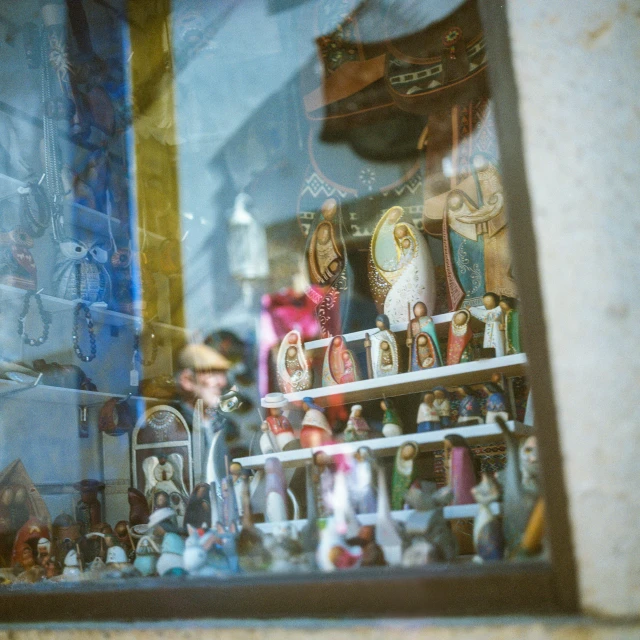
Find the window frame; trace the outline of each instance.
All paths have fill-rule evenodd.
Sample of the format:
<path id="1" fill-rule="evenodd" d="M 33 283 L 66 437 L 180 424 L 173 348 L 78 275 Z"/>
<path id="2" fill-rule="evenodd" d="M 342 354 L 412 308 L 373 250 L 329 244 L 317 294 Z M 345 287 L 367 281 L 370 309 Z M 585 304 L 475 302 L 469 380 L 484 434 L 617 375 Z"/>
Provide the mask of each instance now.
<path id="1" fill-rule="evenodd" d="M 570 613 L 578 610 L 575 564 L 564 481 L 542 297 L 537 264 L 536 244 L 526 180 L 517 90 L 511 55 L 506 4 L 488 0 L 479 0 L 490 63 L 489 76 L 495 109 L 504 185 L 509 206 L 511 248 L 521 291 L 522 320 L 529 362 L 529 373 L 536 399 L 536 432 L 538 437 L 550 562 L 533 561 L 459 565 L 436 564 L 414 569 L 367 569 L 329 574 L 265 575 L 219 579 L 191 578 L 153 578 L 113 583 L 71 583 L 0 590 L 0 619 L 6 623 L 113 621 L 142 621 L 196 618 L 266 619 L 271 618 L 368 618 L 553 613 Z"/>

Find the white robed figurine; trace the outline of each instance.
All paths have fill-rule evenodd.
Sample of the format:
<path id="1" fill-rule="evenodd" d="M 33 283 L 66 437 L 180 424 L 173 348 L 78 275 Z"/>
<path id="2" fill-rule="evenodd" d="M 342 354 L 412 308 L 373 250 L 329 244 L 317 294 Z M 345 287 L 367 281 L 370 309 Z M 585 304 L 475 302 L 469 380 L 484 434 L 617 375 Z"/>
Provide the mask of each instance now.
<path id="1" fill-rule="evenodd" d="M 499 305 L 499 295 L 488 291 L 483 297 L 484 309 L 477 307 L 471 307 L 469 310 L 473 316 L 485 323 L 485 327 L 483 345 L 484 348 L 494 348 L 496 357 L 500 357 L 505 355 L 505 336 L 504 331 L 500 329 L 504 322 L 503 312 Z"/>
<path id="2" fill-rule="evenodd" d="M 382 304 L 391 324 L 407 321 L 407 303 L 414 304 L 419 301 L 425 302 L 429 314 L 435 313 L 436 297 L 436 285 L 435 270 L 430 250 L 425 239 L 412 223 L 401 221 L 404 212 L 401 207 L 395 206 L 388 210 L 379 221 L 373 233 L 370 252 L 369 271 L 370 285 L 374 298 L 378 304 Z"/>
<path id="3" fill-rule="evenodd" d="M 372 333 L 370 337 L 371 359 L 372 373 L 375 378 L 398 374 L 399 369 L 399 360 L 397 342 L 395 336 L 391 331 L 388 317 L 382 313 L 376 319 L 377 333 Z"/>

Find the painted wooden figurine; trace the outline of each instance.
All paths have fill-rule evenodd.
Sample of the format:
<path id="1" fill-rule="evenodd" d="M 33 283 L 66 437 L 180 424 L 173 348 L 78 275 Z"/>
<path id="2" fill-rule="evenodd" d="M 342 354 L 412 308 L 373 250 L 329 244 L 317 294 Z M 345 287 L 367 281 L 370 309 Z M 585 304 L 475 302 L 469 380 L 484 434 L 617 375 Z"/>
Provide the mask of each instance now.
<path id="1" fill-rule="evenodd" d="M 439 413 L 434 403 L 435 401 L 435 395 L 433 391 L 428 391 L 423 395 L 423 400 L 419 406 L 417 417 L 417 432 L 420 433 L 439 430 L 441 427 Z"/>
<path id="2" fill-rule="evenodd" d="M 326 351 L 323 365 L 322 386 L 329 386 L 354 382 L 360 380 L 359 370 L 356 359 L 352 352 L 347 348 L 345 340 L 343 336 L 336 336 L 331 341 Z"/>
<path id="3" fill-rule="evenodd" d="M 400 206 L 394 206 L 385 213 L 376 226 L 371 241 L 369 264 L 369 277 L 372 294 L 378 308 L 386 314 L 392 324 L 406 320 L 406 307 L 408 302 L 421 301 L 431 314 L 435 312 L 436 298 L 436 287 L 435 270 L 429 246 L 425 239 L 415 226 L 410 222 L 403 220 L 404 211 Z"/>
<path id="4" fill-rule="evenodd" d="M 333 433 L 330 425 L 324 413 L 324 408 L 316 405 L 310 397 L 304 397 L 302 406 L 305 412 L 302 422 L 300 434 L 300 443 L 303 448 L 311 448 L 320 446 L 330 443 L 333 439 Z"/>
<path id="5" fill-rule="evenodd" d="M 417 302 L 413 308 L 414 317 L 410 319 L 407 331 L 406 343 L 410 353 L 409 371 L 419 371 L 441 366 L 443 361 L 433 319 L 427 315 L 427 307 L 423 302 Z"/>
<path id="6" fill-rule="evenodd" d="M 403 424 L 392 401 L 386 398 L 381 401 L 380 406 L 384 412 L 383 417 L 383 425 L 382 432 L 385 437 L 390 437 L 402 435 L 403 431 Z"/>
<path id="7" fill-rule="evenodd" d="M 350 410 L 350 414 L 344 433 L 344 438 L 345 442 L 349 442 L 366 440 L 372 438 L 372 433 L 371 429 L 366 421 L 362 416 L 362 405 L 353 405 Z"/>
<path id="8" fill-rule="evenodd" d="M 478 482 L 474 459 L 471 451 L 465 439 L 457 434 L 450 434 L 444 437 L 444 452 L 446 476 L 446 484 L 452 492 L 452 505 L 473 504 L 475 501 L 471 490 Z"/>
<path id="9" fill-rule="evenodd" d="M 285 337 L 280 346 L 277 359 L 277 377 L 280 390 L 284 393 L 303 391 L 311 388 L 312 382 L 312 372 L 302 344 L 302 339 L 299 331 L 293 329 Z"/>
<path id="10" fill-rule="evenodd" d="M 286 501 L 286 496 L 287 482 L 281 462 L 276 457 L 271 457 L 266 460 L 264 469 L 266 478 L 264 515 L 266 522 L 281 522 L 288 519 Z"/>
<path id="11" fill-rule="evenodd" d="M 484 348 L 494 348 L 496 357 L 500 357 L 505 355 L 505 339 L 504 330 L 500 327 L 504 327 L 503 316 L 503 312 L 499 305 L 500 299 L 496 293 L 490 292 L 486 292 L 483 297 L 484 309 L 477 307 L 471 307 L 470 311 L 473 316 L 485 323 L 485 327 L 483 345 Z"/>
<path id="12" fill-rule="evenodd" d="M 466 309 L 461 309 L 455 313 L 450 324 L 447 351 L 447 365 L 451 365 L 468 362 L 472 360 L 472 346 L 473 332 L 470 325 L 471 313 Z"/>
<path id="13" fill-rule="evenodd" d="M 261 401 L 261 405 L 267 409 L 268 414 L 261 426 L 263 434 L 260 439 L 260 446 L 262 453 L 270 453 L 299 448 L 299 442 L 288 419 L 283 414 L 282 409 L 287 406 L 287 401 L 283 394 L 275 392 L 267 394 Z"/>
<path id="14" fill-rule="evenodd" d="M 479 399 L 468 386 L 462 385 L 456 388 L 456 394 L 458 398 L 458 415 L 457 424 L 461 426 L 467 426 L 480 424 L 484 423 Z"/>
<path id="15" fill-rule="evenodd" d="M 390 329 L 389 319 L 386 315 L 382 314 L 377 316 L 376 321 L 378 332 L 365 335 L 365 346 L 368 352 L 367 364 L 370 369 L 369 374 L 369 378 L 378 378 L 397 374 L 399 371 L 399 359 L 397 343 L 394 335 Z"/>
<path id="16" fill-rule="evenodd" d="M 486 402 L 486 423 L 488 424 L 495 423 L 498 415 L 505 421 L 509 420 L 509 416 L 504 391 L 500 385 L 495 382 L 485 383 L 484 387 L 488 394 Z"/>
<path id="17" fill-rule="evenodd" d="M 407 442 L 400 446 L 396 454 L 392 480 L 392 485 L 391 508 L 396 511 L 404 508 L 405 496 L 411 485 L 414 479 L 414 463 L 419 451 L 418 446 L 415 442 Z"/>
<path id="18" fill-rule="evenodd" d="M 374 479 L 375 461 L 372 450 L 365 446 L 360 446 L 353 457 L 347 480 L 350 500 L 355 514 L 375 513 L 377 507 L 376 492 L 374 484 Z"/>
<path id="19" fill-rule="evenodd" d="M 434 406 L 437 410 L 440 421 L 440 427 L 444 429 L 451 427 L 451 405 L 448 392 L 443 386 L 438 386 L 433 389 L 433 392 L 435 397 L 434 402 Z"/>
<path id="20" fill-rule="evenodd" d="M 475 562 L 479 562 L 502 559 L 504 552 L 504 539 L 501 522 L 491 511 L 491 503 L 497 503 L 500 497 L 500 488 L 493 475 L 483 472 L 481 476 L 481 482 L 472 489 L 472 493 L 479 506 L 477 515 L 474 520 L 473 538 L 476 551 Z"/>
<path id="21" fill-rule="evenodd" d="M 514 298 L 507 296 L 501 296 L 499 305 L 503 312 L 504 316 L 503 328 L 505 337 L 505 345 L 506 355 L 521 353 L 520 331 L 519 322 L 519 312 L 516 307 L 517 303 Z"/>

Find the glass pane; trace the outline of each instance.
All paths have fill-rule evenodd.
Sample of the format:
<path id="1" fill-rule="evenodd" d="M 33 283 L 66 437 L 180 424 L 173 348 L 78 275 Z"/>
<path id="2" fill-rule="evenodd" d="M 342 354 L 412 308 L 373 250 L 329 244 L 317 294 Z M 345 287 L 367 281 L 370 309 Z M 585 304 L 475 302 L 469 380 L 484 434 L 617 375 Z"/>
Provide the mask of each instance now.
<path id="1" fill-rule="evenodd" d="M 525 353 L 519 327 L 519 294 L 509 249 L 509 227 L 482 26 L 475 1 L 295 1 L 130 3 L 119 0 L 39 3 L 2 3 L 7 46 L 2 47 L 0 119 L 1 284 L 3 322 L 0 392 L 0 572 L 9 589 L 29 582 L 44 590 L 83 580 L 115 581 L 145 576 L 254 576 L 259 573 L 357 571 L 387 565 L 394 568 L 545 557 L 537 456 Z"/>

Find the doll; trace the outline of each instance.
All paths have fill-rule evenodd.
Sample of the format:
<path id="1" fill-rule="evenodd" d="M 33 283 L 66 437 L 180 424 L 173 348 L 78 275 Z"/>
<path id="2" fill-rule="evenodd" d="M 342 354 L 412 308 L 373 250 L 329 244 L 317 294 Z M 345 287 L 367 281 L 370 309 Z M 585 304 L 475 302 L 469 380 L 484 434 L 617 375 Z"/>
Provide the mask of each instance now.
<path id="1" fill-rule="evenodd" d="M 470 311 L 473 316 L 485 323 L 484 339 L 483 344 L 483 348 L 494 348 L 496 357 L 500 357 L 505 355 L 505 332 L 499 327 L 504 327 L 503 316 L 503 312 L 499 305 L 500 299 L 496 293 L 490 292 L 486 292 L 483 297 L 484 310 L 478 307 L 471 307 Z"/>
<path id="2" fill-rule="evenodd" d="M 441 428 L 440 419 L 437 409 L 434 404 L 435 400 L 435 394 L 431 391 L 424 393 L 423 400 L 419 407 L 417 417 L 417 432 L 421 433 L 438 430 Z"/>

